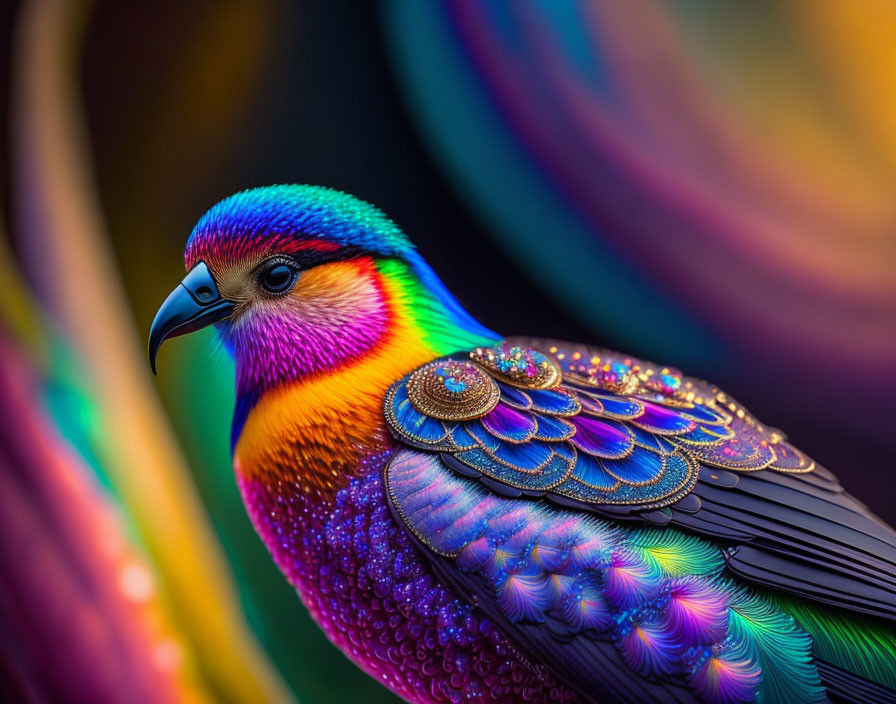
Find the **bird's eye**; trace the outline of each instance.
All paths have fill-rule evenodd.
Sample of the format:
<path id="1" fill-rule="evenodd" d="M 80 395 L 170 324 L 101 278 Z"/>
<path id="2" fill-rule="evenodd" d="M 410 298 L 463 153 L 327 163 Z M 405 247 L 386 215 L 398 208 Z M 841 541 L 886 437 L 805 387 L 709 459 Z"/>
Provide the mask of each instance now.
<path id="1" fill-rule="evenodd" d="M 288 264 L 280 262 L 267 268 L 261 272 L 259 279 L 260 284 L 267 292 L 278 294 L 284 293 L 290 289 L 295 282 L 297 275 L 297 270 Z"/>

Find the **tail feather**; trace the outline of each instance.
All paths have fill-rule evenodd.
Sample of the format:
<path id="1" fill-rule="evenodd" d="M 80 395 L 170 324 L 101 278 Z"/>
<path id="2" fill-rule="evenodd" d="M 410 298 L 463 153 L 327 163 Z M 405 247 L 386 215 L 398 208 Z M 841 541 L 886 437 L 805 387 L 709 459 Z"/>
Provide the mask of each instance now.
<path id="1" fill-rule="evenodd" d="M 889 622 L 793 598 L 778 597 L 773 598 L 780 608 L 791 615 L 812 638 L 814 660 L 820 677 L 833 702 L 889 702 L 896 704 L 896 631 Z"/>

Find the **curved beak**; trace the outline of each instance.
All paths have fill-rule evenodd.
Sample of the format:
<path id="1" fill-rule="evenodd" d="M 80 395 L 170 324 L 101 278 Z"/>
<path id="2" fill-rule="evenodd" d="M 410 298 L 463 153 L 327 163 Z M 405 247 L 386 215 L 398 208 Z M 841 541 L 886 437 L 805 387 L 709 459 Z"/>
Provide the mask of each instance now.
<path id="1" fill-rule="evenodd" d="M 222 298 L 205 262 L 199 262 L 184 278 L 161 305 L 153 321 L 149 335 L 148 354 L 152 372 L 156 373 L 156 356 L 159 348 L 166 339 L 188 333 L 202 328 L 226 318 L 232 313 L 234 306 L 232 302 Z"/>

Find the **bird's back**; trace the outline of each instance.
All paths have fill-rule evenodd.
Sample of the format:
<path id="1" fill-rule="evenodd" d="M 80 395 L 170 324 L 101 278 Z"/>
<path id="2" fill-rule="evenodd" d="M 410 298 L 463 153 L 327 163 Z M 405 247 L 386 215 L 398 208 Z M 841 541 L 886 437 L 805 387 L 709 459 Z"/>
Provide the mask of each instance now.
<path id="1" fill-rule="evenodd" d="M 467 594 L 529 653 L 594 700 L 681 701 L 822 701 L 827 693 L 853 701 L 892 701 L 896 696 L 893 622 L 896 617 L 896 534 L 841 488 L 835 477 L 788 443 L 782 433 L 765 427 L 722 391 L 669 370 L 603 350 L 547 341 L 520 341 L 431 364 L 392 386 L 385 405 L 390 426 L 408 446 L 395 455 L 385 476 L 394 509 L 444 582 Z M 481 390 L 493 383 L 498 389 L 497 402 Z"/>

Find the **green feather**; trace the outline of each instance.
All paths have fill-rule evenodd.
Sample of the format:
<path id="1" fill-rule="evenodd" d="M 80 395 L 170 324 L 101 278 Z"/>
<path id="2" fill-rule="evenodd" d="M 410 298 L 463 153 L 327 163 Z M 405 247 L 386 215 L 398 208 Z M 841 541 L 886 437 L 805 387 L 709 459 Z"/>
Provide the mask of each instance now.
<path id="1" fill-rule="evenodd" d="M 719 549 L 710 543 L 677 531 L 667 530 L 644 529 L 636 532 L 632 537 L 629 547 L 634 552 L 656 572 L 671 577 L 718 574 L 722 569 L 724 564 Z"/>
<path id="2" fill-rule="evenodd" d="M 816 657 L 847 671 L 896 690 L 896 629 L 871 618 L 793 599 L 782 597 L 775 597 L 776 604 L 793 616 L 796 620 L 814 639 Z"/>
<path id="3" fill-rule="evenodd" d="M 433 273 L 428 285 L 422 280 L 412 264 L 398 259 L 389 259 L 377 263 L 381 275 L 396 285 L 398 298 L 409 317 L 408 322 L 415 327 L 426 344 L 439 355 L 451 354 L 457 351 L 495 344 L 500 338 L 473 320 L 450 295 Z"/>
<path id="4" fill-rule="evenodd" d="M 756 660 L 762 669 L 762 677 L 757 699 L 760 704 L 785 703 L 789 704 L 810 703 L 826 701 L 825 691 L 813 662 L 811 637 L 788 614 L 768 599 L 743 589 L 734 587 L 729 594 L 729 628 L 728 637 L 743 648 L 745 655 Z"/>

